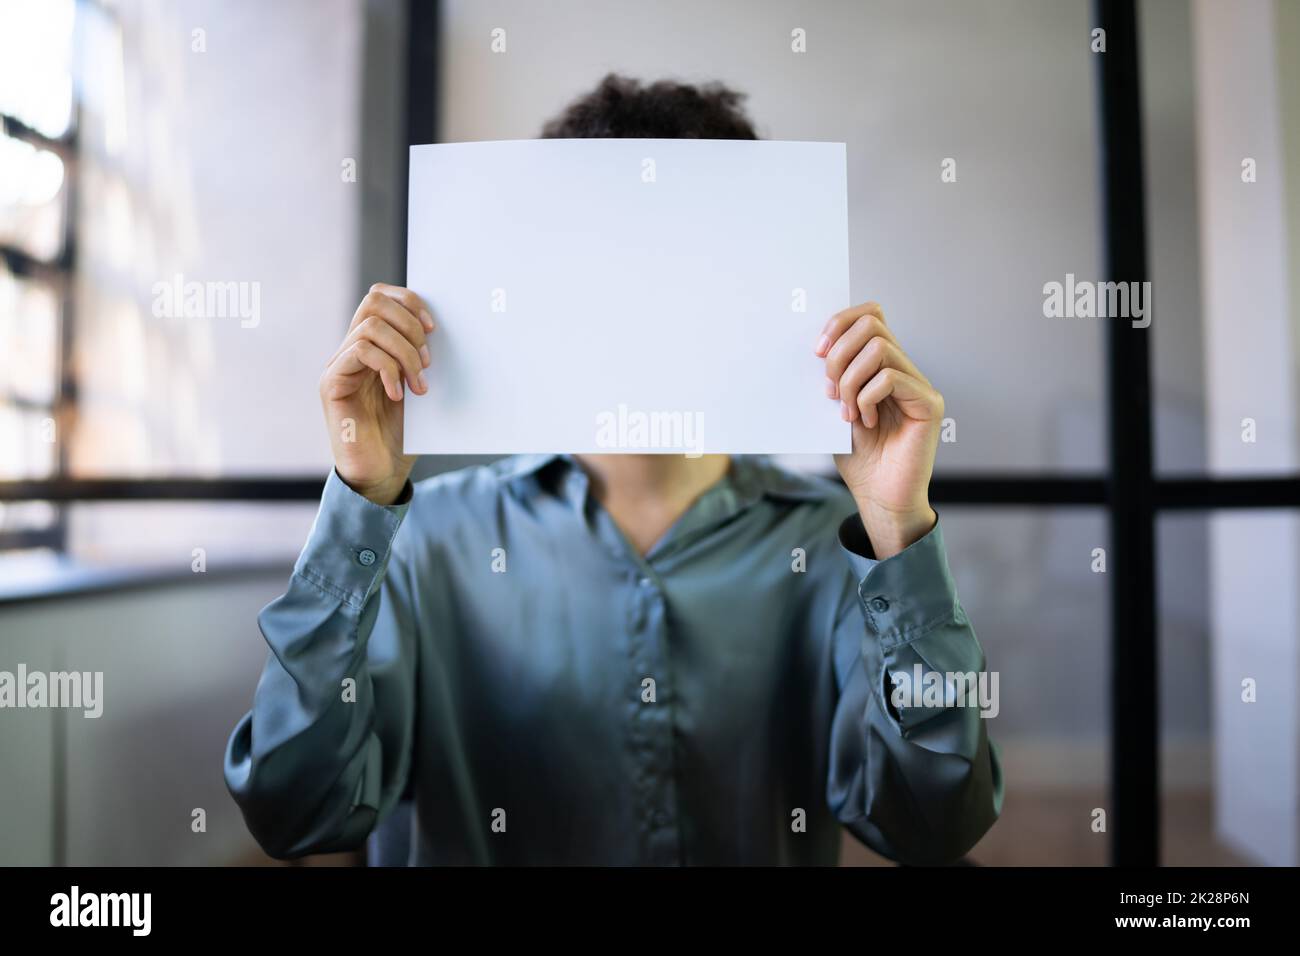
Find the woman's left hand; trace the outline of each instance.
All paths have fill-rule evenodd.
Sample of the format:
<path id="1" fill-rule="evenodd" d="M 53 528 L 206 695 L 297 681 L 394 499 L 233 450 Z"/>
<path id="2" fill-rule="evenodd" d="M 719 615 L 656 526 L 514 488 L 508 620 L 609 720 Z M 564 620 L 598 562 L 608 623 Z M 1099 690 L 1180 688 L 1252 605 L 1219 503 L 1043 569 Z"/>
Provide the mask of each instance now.
<path id="1" fill-rule="evenodd" d="M 839 403 L 842 417 L 852 424 L 852 453 L 835 455 L 836 465 L 857 504 L 877 560 L 889 557 L 926 535 L 938 520 L 928 501 L 928 489 L 944 413 L 944 399 L 903 351 L 877 303 L 871 302 L 838 312 L 825 324 L 814 351 L 825 360 L 827 397 Z"/>

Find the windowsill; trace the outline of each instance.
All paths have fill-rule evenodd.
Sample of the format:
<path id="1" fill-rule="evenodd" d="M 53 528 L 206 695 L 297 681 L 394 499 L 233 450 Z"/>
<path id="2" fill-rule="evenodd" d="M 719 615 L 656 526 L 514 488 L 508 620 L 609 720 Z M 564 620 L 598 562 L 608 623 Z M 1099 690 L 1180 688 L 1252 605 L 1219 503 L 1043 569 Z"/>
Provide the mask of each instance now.
<path id="1" fill-rule="evenodd" d="M 36 554 L 0 555 L 0 607 L 43 600 L 91 595 L 194 582 L 197 577 L 209 580 L 214 578 L 227 579 L 283 573 L 287 581 L 294 559 L 261 559 L 238 565 L 210 566 L 203 572 L 193 572 L 187 564 L 182 566 L 145 563 L 102 565 L 76 560 L 64 555 Z"/>

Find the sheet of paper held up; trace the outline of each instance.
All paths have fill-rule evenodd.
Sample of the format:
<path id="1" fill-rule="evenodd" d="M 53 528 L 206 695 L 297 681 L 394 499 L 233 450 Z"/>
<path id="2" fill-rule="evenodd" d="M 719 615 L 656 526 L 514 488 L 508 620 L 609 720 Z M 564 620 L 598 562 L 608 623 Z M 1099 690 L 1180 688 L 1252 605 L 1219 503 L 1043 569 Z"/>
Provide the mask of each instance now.
<path id="1" fill-rule="evenodd" d="M 488 142 L 411 147 L 407 284 L 430 304 L 438 326 L 430 341 L 429 393 L 404 399 L 406 453 L 493 454 L 536 452 L 821 453 L 850 451 L 850 429 L 824 391 L 824 363 L 812 353 L 817 333 L 830 315 L 849 305 L 845 146 L 838 143 L 616 139 Z"/>

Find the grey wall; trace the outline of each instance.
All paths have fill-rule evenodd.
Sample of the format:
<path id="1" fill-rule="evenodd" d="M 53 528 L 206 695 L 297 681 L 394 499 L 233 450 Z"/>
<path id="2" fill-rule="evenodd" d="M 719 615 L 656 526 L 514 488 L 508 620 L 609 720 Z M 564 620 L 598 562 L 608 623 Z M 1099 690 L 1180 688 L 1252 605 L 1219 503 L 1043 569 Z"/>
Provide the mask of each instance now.
<path id="1" fill-rule="evenodd" d="M 358 302 L 359 214 L 367 184 L 392 178 L 382 159 L 367 148 L 361 122 L 362 84 L 364 0 L 124 0 L 105 15 L 93 3 L 78 6 L 91 56 L 80 78 L 83 107 L 80 170 L 77 297 L 78 420 L 70 436 L 73 465 L 81 474 L 212 474 L 325 472 L 329 441 L 320 422 L 316 384 Z M 153 314 L 154 285 L 178 274 L 187 281 L 258 283 L 261 315 L 256 327 L 243 327 L 239 316 L 160 317 Z M 357 182 L 344 181 L 343 162 L 359 160 Z M 203 52 L 195 51 L 195 30 L 202 30 Z"/>
<path id="2" fill-rule="evenodd" d="M 221 864 L 257 858 L 258 851 L 224 785 L 221 772 L 224 743 L 236 720 L 248 709 L 267 649 L 256 626 L 257 611 L 284 589 L 288 567 L 282 574 L 198 580 L 175 585 L 0 608 L 0 670 L 14 672 L 20 662 L 30 670 L 103 671 L 104 711 L 100 718 L 86 718 L 77 711 L 4 710 L 0 720 L 0 865 L 180 865 Z M 62 862 L 54 857 L 56 817 L 61 817 L 67 856 Z M 206 809 L 207 833 L 191 832 L 192 810 Z M 56 747 L 56 720 L 66 728 L 64 749 Z"/>
<path id="3" fill-rule="evenodd" d="M 1156 315 L 1151 327 L 1152 384 L 1155 397 L 1155 468 L 1160 473 L 1203 473 L 1206 469 L 1205 374 L 1200 273 L 1200 207 L 1197 193 L 1196 88 L 1192 50 L 1192 13 L 1188 0 L 1142 0 L 1138 9 L 1142 43 L 1142 82 L 1149 272 L 1155 289 Z M 1190 742 L 1205 741 L 1210 730 L 1209 623 L 1209 539 L 1207 525 L 1201 516 L 1165 515 L 1157 526 L 1160 671 L 1160 720 L 1167 784 L 1188 778 L 1206 782 L 1211 774 L 1208 747 L 1202 746 L 1187 766 L 1178 764 Z"/>
<path id="4" fill-rule="evenodd" d="M 1216 473 L 1296 472 L 1300 467 L 1300 301 L 1291 250 L 1300 242 L 1300 224 L 1294 192 L 1300 181 L 1300 73 L 1293 64 L 1300 26 L 1293 3 L 1253 0 L 1231 7 L 1201 0 L 1194 4 L 1202 164 L 1197 177 L 1205 224 L 1201 238 L 1203 254 L 1210 464 Z M 1213 516 L 1210 523 L 1216 823 L 1238 848 L 1267 864 L 1293 866 L 1300 860 L 1300 557 L 1300 512 L 1263 511 Z M 1242 181 L 1242 160 L 1248 156 L 1257 162 L 1256 182 Z M 1242 423 L 1247 417 L 1256 421 L 1255 441 L 1242 441 Z"/>
<path id="5" fill-rule="evenodd" d="M 534 137 L 542 122 L 612 69 L 642 78 L 720 79 L 749 94 L 749 109 L 766 138 L 846 141 L 849 158 L 851 285 L 855 300 L 878 299 L 911 353 L 943 390 L 959 439 L 941 449 L 940 468 L 1099 465 L 1102 457 L 1100 328 L 1094 323 L 1042 318 L 1042 285 L 1069 272 L 1095 276 L 1099 265 L 1093 92 L 1086 3 L 1015 0 L 992 2 L 717 2 L 567 2 L 560 17 L 552 5 L 451 0 L 444 5 L 443 138 L 449 141 Z M 941 160 L 957 159 L 958 182 L 940 183 Z M 491 30 L 506 30 L 507 52 L 491 53 Z M 805 29 L 807 53 L 792 53 L 790 32 Z"/>

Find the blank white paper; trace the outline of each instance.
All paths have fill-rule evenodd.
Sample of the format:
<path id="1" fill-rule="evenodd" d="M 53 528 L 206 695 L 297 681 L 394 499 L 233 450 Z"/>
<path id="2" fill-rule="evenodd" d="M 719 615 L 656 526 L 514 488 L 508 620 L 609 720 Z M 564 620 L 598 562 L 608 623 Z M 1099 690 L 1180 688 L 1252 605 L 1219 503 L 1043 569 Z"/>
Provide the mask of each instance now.
<path id="1" fill-rule="evenodd" d="M 826 453 L 850 451 L 850 427 L 825 392 L 824 362 L 812 353 L 817 334 L 830 315 L 849 305 L 845 145 L 840 143 L 692 140 L 578 139 L 429 145 L 411 147 L 407 285 L 429 302 L 438 325 L 430 340 L 429 393 L 405 396 L 405 452 L 453 454 L 567 453 Z"/>

